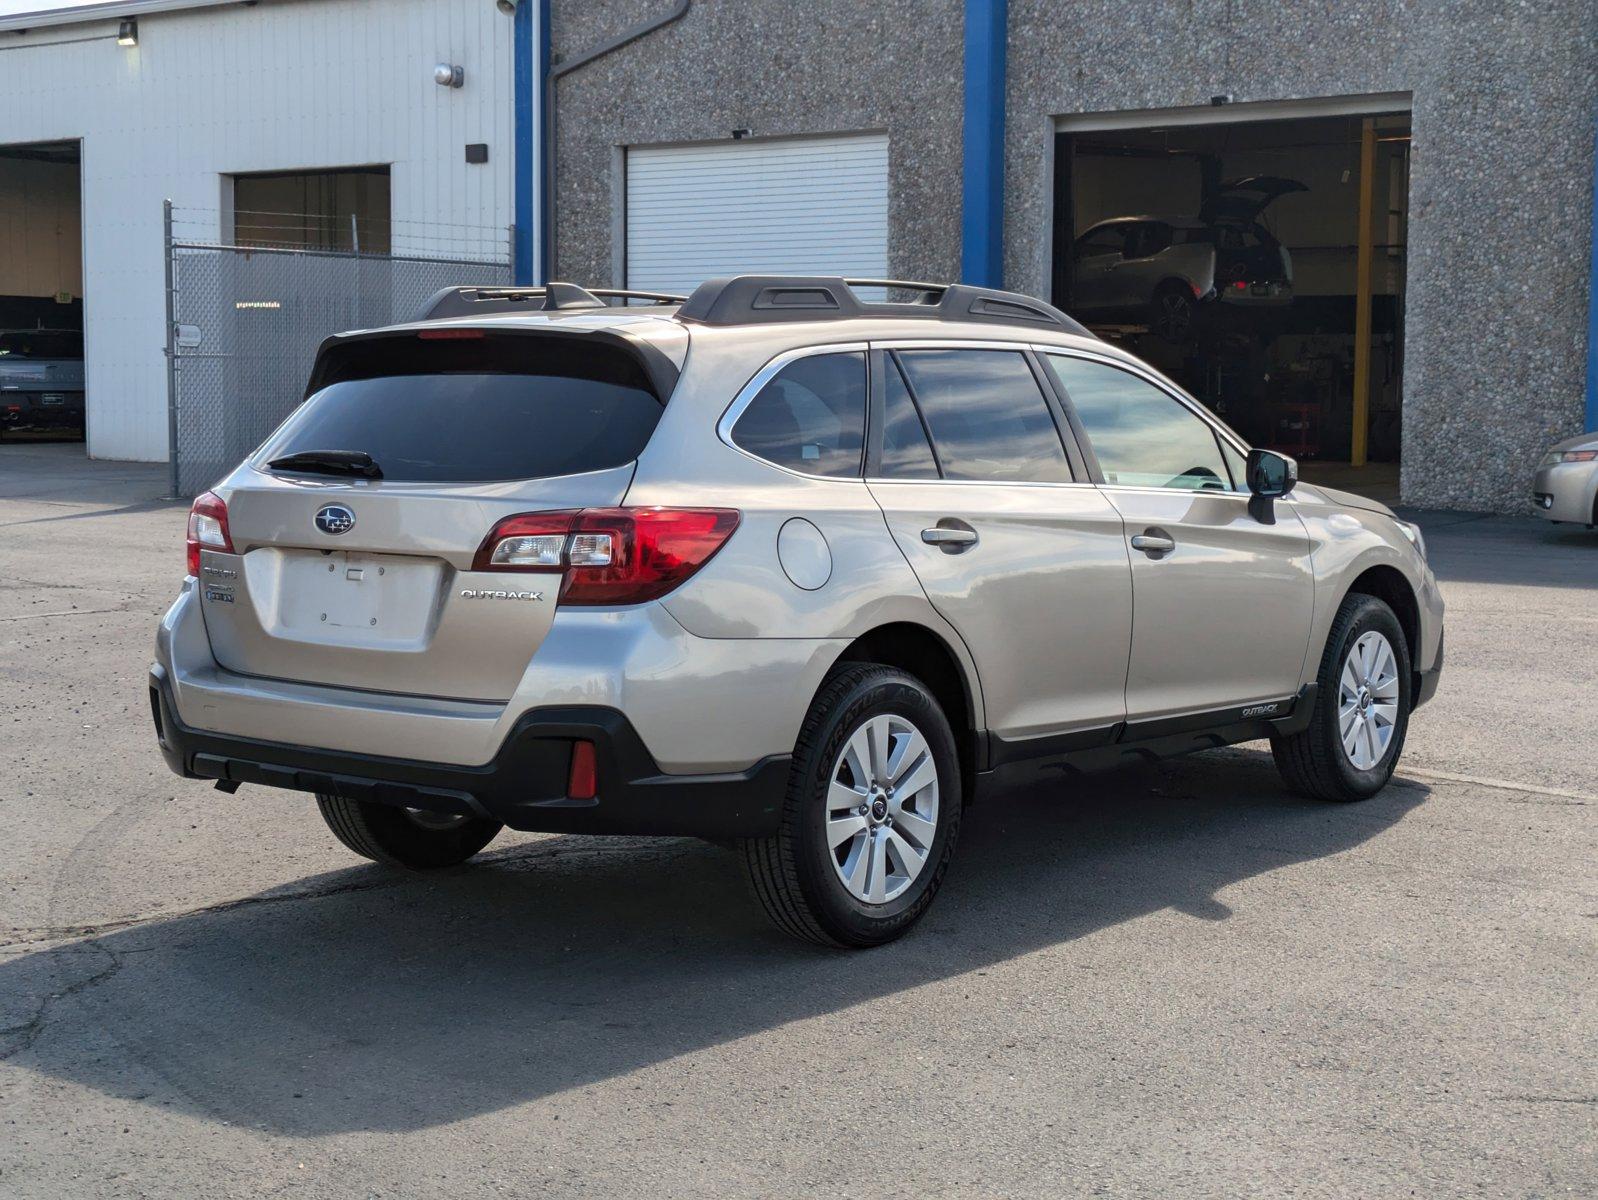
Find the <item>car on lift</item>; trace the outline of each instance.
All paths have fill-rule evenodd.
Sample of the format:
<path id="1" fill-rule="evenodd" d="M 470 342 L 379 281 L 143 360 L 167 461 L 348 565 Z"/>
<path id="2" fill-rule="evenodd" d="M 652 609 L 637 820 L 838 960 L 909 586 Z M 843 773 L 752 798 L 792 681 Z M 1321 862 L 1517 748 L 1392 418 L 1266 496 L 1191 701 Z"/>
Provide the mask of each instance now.
<path id="1" fill-rule="evenodd" d="M 1074 242 L 1071 309 L 1086 320 L 1104 322 L 1121 320 L 1147 325 L 1163 340 L 1180 346 L 1194 336 L 1202 305 L 1218 303 L 1239 308 L 1276 308 L 1292 303 L 1293 279 L 1290 253 L 1258 219 L 1265 208 L 1284 194 L 1309 190 L 1299 181 L 1271 176 L 1249 176 L 1220 183 L 1195 217 L 1122 216 L 1095 223 Z"/>
<path id="2" fill-rule="evenodd" d="M 83 341 L 81 330 L 43 329 L 0 330 L 0 436 L 9 431 L 49 429 L 83 432 L 85 419 Z"/>

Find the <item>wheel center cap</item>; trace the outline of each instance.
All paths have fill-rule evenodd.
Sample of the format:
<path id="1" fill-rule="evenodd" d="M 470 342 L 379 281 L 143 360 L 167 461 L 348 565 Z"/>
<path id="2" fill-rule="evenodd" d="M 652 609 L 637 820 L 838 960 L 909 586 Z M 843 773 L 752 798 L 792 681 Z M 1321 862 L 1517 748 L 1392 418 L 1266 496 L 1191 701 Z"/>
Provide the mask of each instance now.
<path id="1" fill-rule="evenodd" d="M 879 796 L 872 801 L 870 810 L 873 821 L 881 821 L 887 816 L 887 802 L 883 797 Z"/>
<path id="2" fill-rule="evenodd" d="M 1372 697 L 1368 688 L 1361 687 L 1358 696 L 1358 706 L 1362 712 L 1368 712 L 1372 703 Z"/>

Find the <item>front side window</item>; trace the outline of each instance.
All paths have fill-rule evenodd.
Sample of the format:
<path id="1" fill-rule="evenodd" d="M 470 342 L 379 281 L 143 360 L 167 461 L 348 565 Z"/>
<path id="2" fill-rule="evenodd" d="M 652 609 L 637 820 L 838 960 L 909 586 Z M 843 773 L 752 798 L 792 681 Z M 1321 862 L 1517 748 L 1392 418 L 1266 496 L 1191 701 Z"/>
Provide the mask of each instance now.
<path id="1" fill-rule="evenodd" d="M 1231 490 L 1231 481 L 1214 432 L 1207 423 L 1167 393 L 1135 375 L 1106 364 L 1052 352 L 1044 356 L 1070 398 L 1095 453 L 1107 485 L 1155 487 L 1191 490 Z"/>
<path id="2" fill-rule="evenodd" d="M 1077 258 L 1082 259 L 1122 254 L 1127 241 L 1127 233 L 1125 225 L 1109 225 L 1090 231 L 1081 237 L 1077 244 Z"/>
<path id="3" fill-rule="evenodd" d="M 1003 482 L 1071 482 L 1072 476 L 1061 438 L 1045 399 L 1023 353 L 1006 350 L 910 350 L 896 355 L 925 418 L 945 479 Z"/>
<path id="4" fill-rule="evenodd" d="M 734 424 L 730 437 L 739 448 L 767 461 L 799 473 L 831 477 L 856 477 L 861 474 L 866 402 L 866 356 L 861 352 L 808 355 L 787 365 L 762 388 Z"/>

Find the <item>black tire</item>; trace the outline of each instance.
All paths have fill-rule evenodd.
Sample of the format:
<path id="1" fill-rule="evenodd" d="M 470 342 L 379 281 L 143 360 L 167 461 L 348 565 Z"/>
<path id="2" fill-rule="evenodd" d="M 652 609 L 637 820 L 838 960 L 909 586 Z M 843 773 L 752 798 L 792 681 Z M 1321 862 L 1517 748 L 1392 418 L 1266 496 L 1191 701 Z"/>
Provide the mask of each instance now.
<path id="1" fill-rule="evenodd" d="M 1291 789 L 1313 798 L 1341 802 L 1369 799 L 1387 785 L 1402 753 L 1412 701 L 1412 678 L 1409 648 L 1400 624 L 1389 605 L 1375 597 L 1354 592 L 1345 598 L 1332 624 L 1318 672 L 1316 698 L 1308 727 L 1298 734 L 1270 739 L 1273 753 L 1281 777 Z M 1398 701 L 1391 739 L 1380 758 L 1369 769 L 1359 770 L 1344 749 L 1339 724 L 1339 684 L 1346 657 L 1359 638 L 1372 631 L 1381 633 L 1391 646 L 1397 667 Z"/>
<path id="2" fill-rule="evenodd" d="M 921 681 L 903 671 L 879 665 L 855 664 L 840 667 L 825 680 L 805 719 L 796 747 L 779 831 L 770 837 L 742 840 L 741 848 L 752 888 L 772 922 L 793 937 L 827 946 L 860 948 L 884 944 L 904 934 L 933 902 L 956 846 L 963 805 L 958 754 L 952 730 L 938 702 Z M 882 904 L 864 904 L 845 887 L 826 842 L 827 794 L 835 765 L 848 739 L 869 719 L 886 713 L 906 718 L 923 735 L 937 774 L 938 807 L 935 828 L 923 866 L 900 895 Z"/>
<path id="3" fill-rule="evenodd" d="M 478 817 L 449 818 L 433 814 L 411 812 L 403 808 L 318 793 L 318 807 L 329 828 L 344 845 L 357 854 L 382 864 L 417 870 L 429 870 L 458 865 L 481 851 L 502 829 L 501 823 Z"/>
<path id="4" fill-rule="evenodd" d="M 1196 302 L 1188 285 L 1178 280 L 1167 280 L 1154 291 L 1150 306 L 1150 325 L 1155 334 L 1170 345 L 1186 346 L 1196 338 L 1198 329 L 1198 314 Z"/>

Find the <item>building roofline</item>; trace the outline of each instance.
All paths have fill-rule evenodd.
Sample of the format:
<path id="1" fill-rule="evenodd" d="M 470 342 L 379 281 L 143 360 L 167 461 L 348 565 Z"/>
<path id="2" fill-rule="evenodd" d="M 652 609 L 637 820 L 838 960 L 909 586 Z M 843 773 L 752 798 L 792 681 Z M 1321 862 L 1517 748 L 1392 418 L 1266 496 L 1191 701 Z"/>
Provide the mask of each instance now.
<path id="1" fill-rule="evenodd" d="M 0 16 L 0 31 L 32 30 L 110 20 L 119 20 L 172 11 L 236 5 L 241 0 L 100 0 L 100 2 L 63 7 L 45 8 L 14 15 Z"/>

